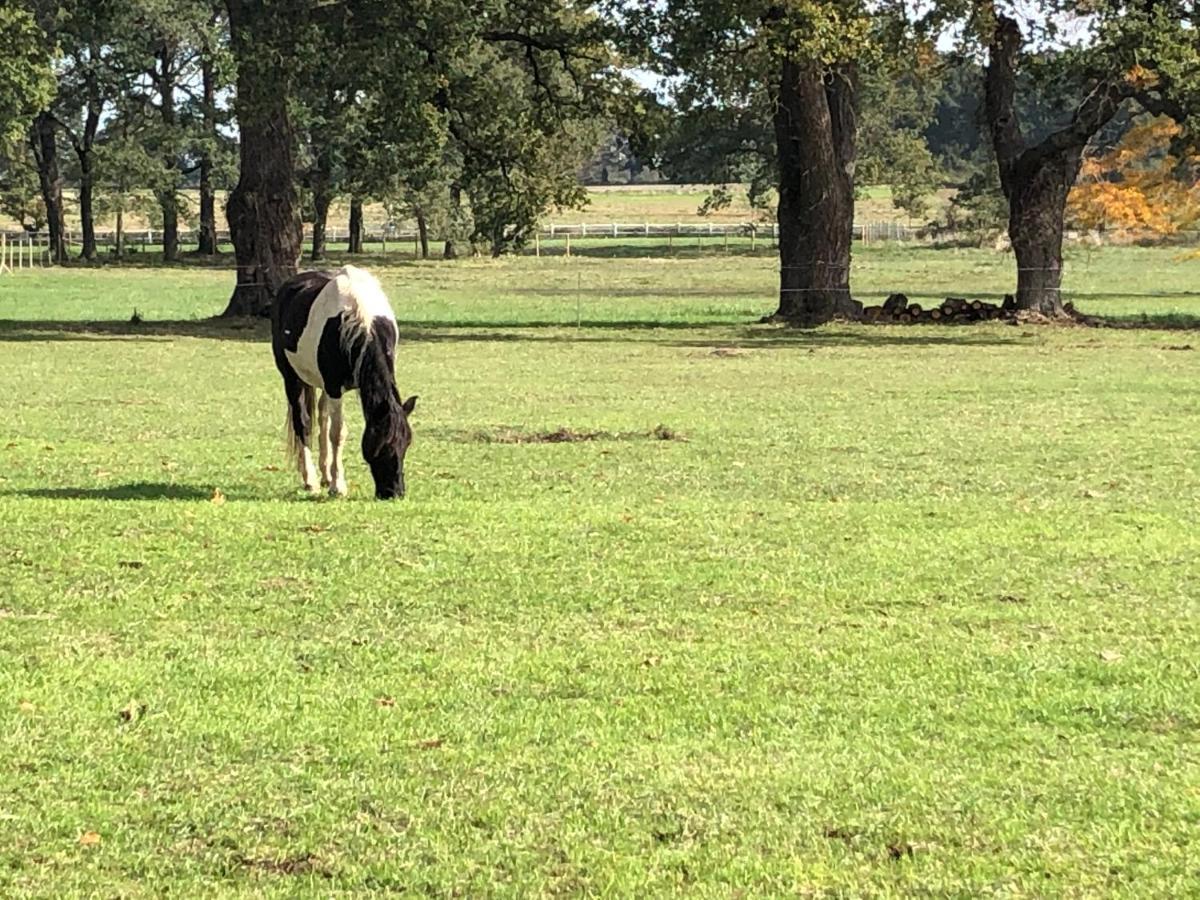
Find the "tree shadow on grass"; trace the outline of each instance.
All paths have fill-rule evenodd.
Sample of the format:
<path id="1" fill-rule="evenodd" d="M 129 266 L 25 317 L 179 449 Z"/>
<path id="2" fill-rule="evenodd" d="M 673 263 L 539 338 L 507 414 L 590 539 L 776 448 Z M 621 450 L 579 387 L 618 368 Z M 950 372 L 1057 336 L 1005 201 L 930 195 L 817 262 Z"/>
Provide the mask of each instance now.
<path id="1" fill-rule="evenodd" d="M 42 488 L 6 491 L 3 495 L 42 499 L 69 500 L 159 500 L 194 501 L 211 499 L 212 491 L 189 485 L 162 483 L 138 482 L 126 484 L 89 488 L 72 487 Z"/>
<path id="2" fill-rule="evenodd" d="M 399 322 L 401 343 L 612 343 L 626 340 L 653 343 L 669 347 L 764 349 L 860 347 L 945 346 L 1011 346 L 1038 326 L 1019 328 L 988 323 L 953 325 L 919 324 L 896 326 L 845 324 L 811 329 L 777 325 L 749 324 L 747 320 L 699 322 L 681 319 L 509 320 L 493 319 L 420 320 Z M 216 319 L 137 322 L 113 321 L 0 320 L 0 343 L 117 340 L 169 341 L 178 338 L 259 342 L 269 342 L 270 326 L 266 319 Z M 1095 316 L 1096 324 L 1113 329 L 1175 331 L 1200 330 L 1200 315 L 1171 313 Z"/>
<path id="3" fill-rule="evenodd" d="M 175 338 L 194 338 L 256 342 L 270 340 L 270 327 L 267 319 L 222 319 L 143 321 L 138 323 L 117 321 L 0 320 L 0 343 L 79 341 L 134 339 L 153 341 L 169 341 Z"/>

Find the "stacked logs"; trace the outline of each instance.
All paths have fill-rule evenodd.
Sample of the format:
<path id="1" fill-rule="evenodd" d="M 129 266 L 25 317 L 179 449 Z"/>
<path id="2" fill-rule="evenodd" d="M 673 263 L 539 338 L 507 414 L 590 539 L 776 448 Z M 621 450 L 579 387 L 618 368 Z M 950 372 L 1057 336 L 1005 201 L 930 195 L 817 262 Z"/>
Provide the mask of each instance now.
<path id="1" fill-rule="evenodd" d="M 917 303 L 910 303 L 905 294 L 895 293 L 888 296 L 882 305 L 865 307 L 863 311 L 863 320 L 868 323 L 881 324 L 909 324 L 916 323 L 961 324 L 992 320 L 1012 319 L 1017 311 L 1013 295 L 1005 295 L 1003 303 L 999 305 L 980 300 L 952 297 L 936 306 L 926 308 Z"/>

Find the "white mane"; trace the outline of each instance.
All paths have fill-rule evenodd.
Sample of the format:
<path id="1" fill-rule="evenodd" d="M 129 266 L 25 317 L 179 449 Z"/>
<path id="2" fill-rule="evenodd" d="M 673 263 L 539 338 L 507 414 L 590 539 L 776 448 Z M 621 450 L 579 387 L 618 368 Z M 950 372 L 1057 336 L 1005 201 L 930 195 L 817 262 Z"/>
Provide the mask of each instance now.
<path id="1" fill-rule="evenodd" d="M 371 340 L 372 335 L 371 326 L 375 317 L 383 317 L 394 321 L 394 315 L 381 285 L 373 275 L 365 270 L 351 265 L 346 265 L 334 273 L 341 307 L 345 313 L 343 321 L 343 345 L 348 346 L 358 339 Z"/>

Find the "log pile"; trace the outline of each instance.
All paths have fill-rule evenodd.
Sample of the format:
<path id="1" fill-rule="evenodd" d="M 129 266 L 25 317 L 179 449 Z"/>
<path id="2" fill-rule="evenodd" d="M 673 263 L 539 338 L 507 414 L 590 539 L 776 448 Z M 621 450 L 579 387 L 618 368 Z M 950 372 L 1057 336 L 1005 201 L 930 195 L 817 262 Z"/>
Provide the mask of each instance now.
<path id="1" fill-rule="evenodd" d="M 904 294 L 896 293 L 888 296 L 882 305 L 864 307 L 863 320 L 868 323 L 879 324 L 908 324 L 921 323 L 944 324 L 965 324 L 993 320 L 1012 320 L 1016 315 L 1015 301 L 1011 295 L 1005 295 L 1003 303 L 999 305 L 982 300 L 953 297 L 948 298 L 939 305 L 926 308 L 916 303 L 910 303 Z"/>

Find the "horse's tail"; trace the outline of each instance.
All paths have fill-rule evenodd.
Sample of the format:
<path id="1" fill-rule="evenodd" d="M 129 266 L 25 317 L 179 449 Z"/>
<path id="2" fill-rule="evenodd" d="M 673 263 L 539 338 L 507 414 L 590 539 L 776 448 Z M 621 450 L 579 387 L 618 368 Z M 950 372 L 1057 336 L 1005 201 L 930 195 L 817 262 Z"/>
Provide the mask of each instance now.
<path id="1" fill-rule="evenodd" d="M 308 436 L 310 443 L 314 431 L 318 426 L 318 402 L 317 389 L 304 383 L 301 390 L 301 405 L 308 410 L 309 418 Z M 288 403 L 285 421 L 285 440 L 286 452 L 289 459 L 294 459 L 301 449 L 302 445 L 297 434 L 292 414 L 292 405 Z M 302 446 L 310 446 L 307 441 Z"/>

